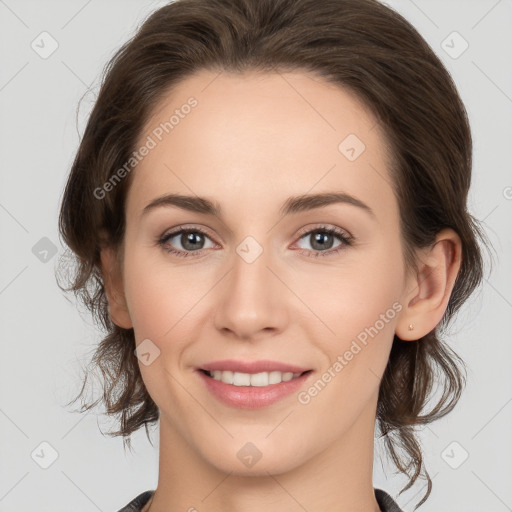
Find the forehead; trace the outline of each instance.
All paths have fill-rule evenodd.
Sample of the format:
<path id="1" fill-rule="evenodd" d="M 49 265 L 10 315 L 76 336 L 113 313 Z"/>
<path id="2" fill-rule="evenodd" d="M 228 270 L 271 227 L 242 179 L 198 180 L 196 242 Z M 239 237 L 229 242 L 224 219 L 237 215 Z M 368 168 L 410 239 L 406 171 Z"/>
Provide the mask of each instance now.
<path id="1" fill-rule="evenodd" d="M 381 126 L 366 105 L 350 92 L 309 73 L 269 73 L 253 72 L 237 74 L 204 70 L 184 80 L 165 94 L 145 124 L 138 142 L 139 146 L 152 139 L 152 148 L 136 167 L 127 201 L 139 210 L 151 199 L 166 192 L 177 192 L 222 198 L 225 194 L 235 195 L 250 208 L 297 194 L 304 194 L 313 189 L 317 192 L 340 190 L 366 197 L 367 202 L 380 202 L 385 207 L 392 206 L 393 194 L 388 171 L 388 154 Z"/>

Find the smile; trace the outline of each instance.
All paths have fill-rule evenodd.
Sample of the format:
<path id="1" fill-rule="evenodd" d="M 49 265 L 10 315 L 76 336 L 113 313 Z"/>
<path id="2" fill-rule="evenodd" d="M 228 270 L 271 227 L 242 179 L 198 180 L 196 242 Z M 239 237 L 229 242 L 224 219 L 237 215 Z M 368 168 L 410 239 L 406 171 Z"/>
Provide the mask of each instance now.
<path id="1" fill-rule="evenodd" d="M 238 372 L 217 370 L 211 371 L 201 369 L 196 372 L 204 383 L 206 388 L 213 397 L 223 404 L 233 408 L 253 410 L 269 406 L 299 391 L 312 374 L 312 369 L 299 373 L 274 371 L 254 373 L 255 374 Z"/>
<path id="2" fill-rule="evenodd" d="M 238 372 L 217 370 L 213 371 L 208 371 L 204 370 L 212 379 L 236 386 L 246 386 L 261 387 L 286 382 L 299 377 L 302 373 L 283 372 L 277 371 L 254 373 L 255 374 Z"/>

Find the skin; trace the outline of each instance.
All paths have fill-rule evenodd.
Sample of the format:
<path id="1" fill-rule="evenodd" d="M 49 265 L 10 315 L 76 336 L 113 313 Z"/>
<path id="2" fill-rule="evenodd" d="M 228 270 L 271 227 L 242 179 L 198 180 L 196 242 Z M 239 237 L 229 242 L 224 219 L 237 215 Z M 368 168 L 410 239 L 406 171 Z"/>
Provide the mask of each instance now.
<path id="1" fill-rule="evenodd" d="M 192 95 L 199 103 L 137 166 L 126 200 L 126 233 L 121 252 L 122 266 L 116 265 L 116 251 L 106 246 L 101 255 L 111 317 L 118 326 L 134 329 L 136 345 L 149 338 L 161 353 L 148 367 L 138 361 L 145 385 L 160 410 L 160 454 L 158 487 L 144 511 L 219 511 L 379 511 L 372 484 L 374 428 L 379 385 L 395 335 L 413 343 L 441 322 L 460 264 L 460 239 L 451 229 L 439 232 L 435 245 L 417 252 L 418 272 L 407 272 L 403 258 L 398 205 L 389 177 L 384 133 L 371 112 L 351 94 L 310 74 L 215 73 L 203 70 L 182 82 L 162 100 L 141 133 L 140 143 Z M 217 401 L 206 388 L 194 368 L 218 359 L 272 359 L 314 369 L 303 390 L 319 379 L 365 328 L 371 326 L 396 303 L 402 308 L 307 405 L 299 403 L 296 393 L 266 408 L 251 410 L 234 409 Z M 353 205 L 339 203 L 282 217 L 278 211 L 289 196 L 343 191 L 365 202 L 375 215 Z M 163 206 L 141 216 L 144 206 L 167 192 L 203 196 L 222 205 L 222 217 L 187 211 L 174 206 Z M 204 229 L 208 234 L 187 259 L 170 254 L 156 240 L 183 224 Z M 324 257 L 308 231 L 322 226 L 336 227 L 353 236 L 353 243 Z M 367 149 L 351 163 L 337 148 L 346 135 L 355 133 Z M 235 251 L 246 236 L 253 236 L 264 252 L 250 264 Z M 242 464 L 236 453 L 249 441 L 263 454 L 251 468 Z M 185 252 L 177 235 L 166 243 Z M 325 252 L 344 244 L 335 235 Z"/>

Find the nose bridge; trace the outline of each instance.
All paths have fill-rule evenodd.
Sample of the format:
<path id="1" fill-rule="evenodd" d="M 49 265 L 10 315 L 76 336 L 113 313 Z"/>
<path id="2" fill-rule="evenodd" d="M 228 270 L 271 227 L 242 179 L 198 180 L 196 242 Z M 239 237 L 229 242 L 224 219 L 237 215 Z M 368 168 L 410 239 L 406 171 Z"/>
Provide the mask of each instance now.
<path id="1" fill-rule="evenodd" d="M 283 297 L 282 291 L 278 290 L 280 283 L 268 267 L 272 267 L 272 256 L 270 248 L 264 247 L 254 236 L 247 236 L 236 248 L 233 257 L 231 270 L 226 278 L 226 284 L 222 289 L 223 297 L 219 302 L 215 316 L 218 329 L 227 328 L 241 337 L 247 338 L 253 336 L 260 330 L 272 328 L 282 328 L 286 316 L 284 302 L 279 299 Z"/>
<path id="2" fill-rule="evenodd" d="M 253 236 L 247 236 L 236 248 L 236 254 L 233 259 L 232 286 L 245 295 L 255 293 L 265 293 L 265 289 L 268 289 L 271 284 L 269 280 L 271 272 L 269 271 L 270 261 L 272 256 L 269 248 L 262 245 Z"/>

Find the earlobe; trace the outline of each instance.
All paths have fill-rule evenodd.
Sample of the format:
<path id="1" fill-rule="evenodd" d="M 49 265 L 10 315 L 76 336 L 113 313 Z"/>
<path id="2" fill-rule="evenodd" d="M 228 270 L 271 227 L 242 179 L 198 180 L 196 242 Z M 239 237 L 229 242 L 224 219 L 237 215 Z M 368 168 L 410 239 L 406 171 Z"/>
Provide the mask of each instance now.
<path id="1" fill-rule="evenodd" d="M 100 254 L 102 274 L 107 297 L 110 317 L 115 324 L 123 328 L 128 329 L 133 327 L 125 299 L 122 277 L 118 264 L 115 251 L 110 247 L 103 247 Z"/>
<path id="2" fill-rule="evenodd" d="M 417 340 L 430 332 L 439 324 L 446 310 L 461 263 L 461 243 L 460 238 L 452 229 L 446 228 L 437 235 L 436 240 L 432 246 L 419 252 L 418 257 L 418 272 L 408 280 L 404 291 L 403 304 L 405 304 L 395 330 L 396 335 L 403 340 Z"/>

